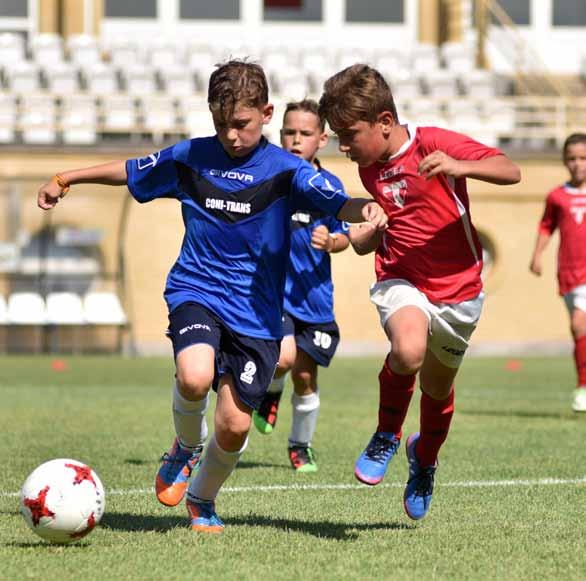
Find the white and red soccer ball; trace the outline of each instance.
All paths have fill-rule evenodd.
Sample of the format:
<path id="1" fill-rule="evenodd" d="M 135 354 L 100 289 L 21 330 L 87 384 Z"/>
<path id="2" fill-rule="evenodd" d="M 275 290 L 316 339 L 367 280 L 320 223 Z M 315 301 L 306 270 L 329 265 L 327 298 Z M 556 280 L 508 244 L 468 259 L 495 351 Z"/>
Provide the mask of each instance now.
<path id="1" fill-rule="evenodd" d="M 69 459 L 56 459 L 41 464 L 29 475 L 22 487 L 20 497 L 20 510 L 29 527 L 38 535 L 48 541 L 56 543 L 70 543 L 88 535 L 99 522 L 103 514 L 105 505 L 105 495 L 103 486 L 97 474 L 88 466 L 80 461 Z"/>

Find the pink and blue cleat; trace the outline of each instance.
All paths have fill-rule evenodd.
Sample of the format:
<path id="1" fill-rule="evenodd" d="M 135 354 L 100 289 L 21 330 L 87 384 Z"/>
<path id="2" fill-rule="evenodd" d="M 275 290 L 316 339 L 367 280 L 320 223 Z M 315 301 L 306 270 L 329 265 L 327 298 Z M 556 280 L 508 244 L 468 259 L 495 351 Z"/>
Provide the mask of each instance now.
<path id="1" fill-rule="evenodd" d="M 409 478 L 404 493 L 404 508 L 407 514 L 411 519 L 416 520 L 424 518 L 429 510 L 432 498 L 434 483 L 434 478 L 438 463 L 432 466 L 421 466 L 418 461 L 416 455 L 416 445 L 420 436 L 419 432 L 410 435 L 407 441 L 406 450 L 409 466 Z"/>
<path id="2" fill-rule="evenodd" d="M 356 461 L 354 474 L 356 478 L 363 483 L 369 485 L 377 485 L 383 480 L 389 463 L 395 454 L 400 444 L 400 440 L 394 433 L 380 432 L 375 432 L 366 448 Z"/>

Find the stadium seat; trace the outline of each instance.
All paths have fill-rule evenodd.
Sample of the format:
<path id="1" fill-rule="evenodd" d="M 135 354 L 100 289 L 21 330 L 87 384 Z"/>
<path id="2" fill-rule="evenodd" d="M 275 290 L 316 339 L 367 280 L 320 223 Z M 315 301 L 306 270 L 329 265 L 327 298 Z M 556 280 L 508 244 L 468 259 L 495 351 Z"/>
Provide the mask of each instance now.
<path id="1" fill-rule="evenodd" d="M 4 74 L 9 87 L 13 92 L 20 93 L 28 93 L 40 90 L 40 70 L 38 65 L 31 61 L 17 61 L 10 64 L 6 64 L 4 68 Z"/>
<path id="2" fill-rule="evenodd" d="M 78 68 L 70 63 L 55 61 L 57 62 L 49 62 L 43 69 L 43 73 L 47 87 L 51 92 L 57 95 L 61 95 L 77 93 L 80 89 Z"/>
<path id="3" fill-rule="evenodd" d="M 147 61 L 153 68 L 160 69 L 171 66 L 184 66 L 184 53 L 182 50 L 180 45 L 161 39 L 156 38 L 148 45 L 147 50 L 148 54 Z"/>
<path id="4" fill-rule="evenodd" d="M 25 60 L 25 48 L 23 36 L 16 33 L 5 32 L 0 34 L 0 65 L 13 64 Z"/>
<path id="5" fill-rule="evenodd" d="M 0 325 L 4 325 L 8 322 L 7 303 L 5 297 L 2 295 L 0 295 Z"/>
<path id="6" fill-rule="evenodd" d="M 15 141 L 15 121 L 17 117 L 16 95 L 9 93 L 0 93 L 0 143 L 10 143 Z"/>
<path id="7" fill-rule="evenodd" d="M 125 94 L 114 94 L 112 95 L 103 95 L 100 99 L 101 108 L 105 131 L 131 131 L 136 127 L 137 119 L 134 98 Z"/>
<path id="8" fill-rule="evenodd" d="M 446 102 L 446 118 L 450 128 L 456 131 L 474 136 L 475 139 L 480 139 L 479 135 L 486 129 L 486 120 L 478 100 L 472 99 L 461 98 L 459 99 L 451 99 Z"/>
<path id="9" fill-rule="evenodd" d="M 133 41 L 122 40 L 111 43 L 108 48 L 109 62 L 115 67 L 122 68 L 128 66 L 128 63 L 143 63 L 145 59 L 143 48 Z"/>
<path id="10" fill-rule="evenodd" d="M 422 92 L 422 89 L 419 78 L 413 75 L 407 70 L 404 69 L 396 72 L 394 76 L 386 79 L 390 84 L 394 95 L 397 99 L 406 101 L 412 99 L 416 99 L 420 97 Z"/>
<path id="11" fill-rule="evenodd" d="M 479 69 L 475 69 L 459 76 L 459 80 L 463 93 L 473 97 L 482 98 L 482 99 L 494 97 L 497 93 L 497 89 L 496 80 L 494 76 L 491 72 Z"/>
<path id="12" fill-rule="evenodd" d="M 271 92 L 277 94 L 281 98 L 287 100 L 301 100 L 308 94 L 309 88 L 305 71 L 294 68 L 288 68 L 280 71 L 278 73 L 274 72 L 271 76 L 271 84 L 272 88 Z"/>
<path id="13" fill-rule="evenodd" d="M 30 49 L 32 57 L 39 65 L 46 66 L 50 63 L 60 63 L 64 61 L 63 41 L 60 35 L 52 33 L 42 33 L 31 36 L 30 45 Z"/>
<path id="14" fill-rule="evenodd" d="M 66 44 L 70 59 L 73 62 L 80 65 L 88 65 L 101 61 L 101 53 L 96 38 L 90 35 L 82 34 L 76 34 L 69 37 Z"/>
<path id="15" fill-rule="evenodd" d="M 22 138 L 25 143 L 38 144 L 53 144 L 56 140 L 56 107 L 54 97 L 41 94 L 31 95 L 23 95 L 21 99 L 21 111 L 20 126 L 22 133 Z"/>
<path id="16" fill-rule="evenodd" d="M 192 96 L 180 99 L 179 104 L 179 109 L 181 116 L 184 120 L 185 126 L 185 131 L 189 137 L 203 137 L 215 134 L 215 130 L 210 112 L 205 97 Z"/>
<path id="17" fill-rule="evenodd" d="M 197 45 L 188 47 L 188 55 L 186 71 L 191 71 L 196 77 L 199 90 L 203 92 L 207 91 L 208 83 L 210 75 L 215 69 L 215 65 L 218 60 L 212 51 L 209 48 Z"/>
<path id="18" fill-rule="evenodd" d="M 448 98 L 452 98 L 458 95 L 458 87 L 456 74 L 446 69 L 432 69 L 422 74 L 422 80 L 426 90 L 427 94 L 433 97 Z"/>
<path id="19" fill-rule="evenodd" d="M 464 43 L 446 42 L 440 46 L 440 54 L 446 68 L 451 71 L 462 74 L 472 71 L 475 67 L 475 49 Z"/>
<path id="20" fill-rule="evenodd" d="M 87 145 L 96 143 L 97 139 L 97 105 L 95 97 L 88 95 L 72 95 L 63 97 L 61 108 L 61 126 L 63 141 L 68 144 L 82 144 Z"/>
<path id="21" fill-rule="evenodd" d="M 138 63 L 134 63 L 127 68 L 119 70 L 123 84 L 123 88 L 131 95 L 141 96 L 151 94 L 157 92 L 157 86 L 155 76 L 155 71 L 148 65 Z"/>
<path id="22" fill-rule="evenodd" d="M 411 64 L 410 69 L 416 74 L 426 73 L 440 68 L 439 56 L 437 47 L 433 45 L 423 44 L 418 44 L 411 48 L 410 56 Z"/>
<path id="23" fill-rule="evenodd" d="M 398 77 L 402 73 L 408 72 L 408 63 L 405 54 L 396 50 L 388 50 L 375 57 L 374 66 L 386 79 L 392 79 Z"/>
<path id="24" fill-rule="evenodd" d="M 164 133 L 180 133 L 177 123 L 177 116 L 174 97 L 168 95 L 158 96 L 144 96 L 139 101 L 143 118 L 143 122 L 145 130 L 151 133 L 155 144 L 161 144 Z"/>
<path id="25" fill-rule="evenodd" d="M 22 325 L 42 325 L 46 323 L 47 319 L 45 302 L 40 294 L 33 292 L 18 292 L 10 295 L 7 308 L 7 321 L 9 324 Z"/>
<path id="26" fill-rule="evenodd" d="M 85 323 L 84 309 L 82 300 L 80 296 L 74 293 L 68 292 L 55 292 L 48 295 L 46 301 L 46 319 L 48 324 L 63 325 L 80 325 Z"/>
<path id="27" fill-rule="evenodd" d="M 168 95 L 175 96 L 185 96 L 192 95 L 196 90 L 195 79 L 193 74 L 183 66 L 175 65 L 159 69 L 158 74 L 162 88 Z"/>
<path id="28" fill-rule="evenodd" d="M 410 102 L 409 113 L 409 119 L 417 125 L 426 126 L 435 126 L 446 127 L 446 121 L 441 106 L 436 100 L 423 97 L 421 97 Z"/>
<path id="29" fill-rule="evenodd" d="M 105 292 L 90 292 L 83 298 L 84 314 L 85 319 L 89 324 L 104 325 L 125 325 L 127 322 L 127 317 L 116 294 L 103 291 Z"/>
<path id="30" fill-rule="evenodd" d="M 81 74 L 88 91 L 95 95 L 110 95 L 119 91 L 119 84 L 116 69 L 110 65 L 100 62 L 84 65 L 81 69 Z"/>

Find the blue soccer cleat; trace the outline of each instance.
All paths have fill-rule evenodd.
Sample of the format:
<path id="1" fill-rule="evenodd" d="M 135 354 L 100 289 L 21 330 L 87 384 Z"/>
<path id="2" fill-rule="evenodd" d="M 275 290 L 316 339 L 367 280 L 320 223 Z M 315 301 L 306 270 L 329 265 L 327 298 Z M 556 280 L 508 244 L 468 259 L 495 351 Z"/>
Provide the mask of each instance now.
<path id="1" fill-rule="evenodd" d="M 191 522 L 191 528 L 193 531 L 207 533 L 218 534 L 223 532 L 225 526 L 223 522 L 218 516 L 215 511 L 215 506 L 213 502 L 204 502 L 188 497 L 186 502 L 187 508 Z"/>
<path id="2" fill-rule="evenodd" d="M 389 462 L 392 459 L 400 445 L 400 439 L 391 433 L 383 432 L 375 432 L 365 450 L 359 457 L 355 465 L 355 475 L 358 480 L 367 485 L 376 485 L 382 481 L 387 470 Z"/>
<path id="3" fill-rule="evenodd" d="M 185 450 L 180 447 L 178 439 L 176 438 L 169 452 L 164 454 L 161 459 L 162 463 L 156 475 L 155 488 L 157 498 L 161 504 L 168 506 L 176 506 L 183 498 L 187 489 L 189 479 L 194 468 L 198 467 L 203 449 L 203 445 L 193 450 Z"/>
<path id="4" fill-rule="evenodd" d="M 406 450 L 409 466 L 409 478 L 404 493 L 404 508 L 407 514 L 411 519 L 416 520 L 424 518 L 429 510 L 432 498 L 434 483 L 434 477 L 438 464 L 422 467 L 419 463 L 416 456 L 415 449 L 420 436 L 419 432 L 410 435 L 407 441 Z"/>

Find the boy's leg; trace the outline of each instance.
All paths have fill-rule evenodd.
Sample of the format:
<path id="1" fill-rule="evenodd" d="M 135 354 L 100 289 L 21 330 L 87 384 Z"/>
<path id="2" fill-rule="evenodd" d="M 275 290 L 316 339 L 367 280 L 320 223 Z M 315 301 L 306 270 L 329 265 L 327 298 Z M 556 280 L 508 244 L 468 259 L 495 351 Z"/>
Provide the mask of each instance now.
<path id="1" fill-rule="evenodd" d="M 397 309 L 386 321 L 384 327 L 387 336 L 391 342 L 392 348 L 379 375 L 379 383 L 380 397 L 377 429 L 366 448 L 358 459 L 355 466 L 355 477 L 365 484 L 375 485 L 381 482 L 386 472 L 389 463 L 399 446 L 404 422 L 414 389 L 416 374 L 423 362 L 425 356 L 429 326 L 428 316 L 420 306 L 409 305 Z"/>
<path id="2" fill-rule="evenodd" d="M 281 342 L 279 362 L 272 381 L 269 386 L 266 394 L 258 410 L 253 411 L 253 418 L 254 424 L 258 431 L 263 434 L 271 434 L 276 425 L 279 405 L 284 388 L 286 375 L 292 367 L 296 356 L 296 347 L 294 335 L 289 334 L 284 336 Z"/>
<path id="3" fill-rule="evenodd" d="M 577 377 L 577 387 L 574 393 L 574 397 L 572 409 L 577 412 L 586 412 L 586 311 L 574 307 L 571 313 L 571 328 L 574 339 L 574 359 Z"/>
<path id="4" fill-rule="evenodd" d="M 155 484 L 157 498 L 163 505 L 176 506 L 184 496 L 192 471 L 198 465 L 208 431 L 205 417 L 208 403 L 208 393 L 214 377 L 214 350 L 209 344 L 201 344 L 188 346 L 178 354 L 176 361 L 176 381 L 173 394 L 173 414 L 176 437 L 170 449 L 162 458 L 162 463 L 157 473 Z"/>
<path id="5" fill-rule="evenodd" d="M 291 400 L 293 409 L 292 425 L 288 440 L 288 446 L 289 458 L 293 468 L 298 472 L 315 472 L 317 468 L 315 457 L 311 444 L 315 432 L 320 405 L 319 392 L 317 384 L 318 365 L 305 351 L 299 349 L 292 373 L 294 389 Z"/>
<path id="6" fill-rule="evenodd" d="M 224 525 L 215 512 L 214 501 L 221 487 L 233 471 L 247 444 L 251 420 L 252 409 L 241 401 L 234 387 L 234 381 L 231 375 L 224 375 L 220 379 L 215 415 L 215 435 L 208 445 L 197 474 L 190 485 L 187 497 L 187 505 L 191 520 L 192 529 L 204 532 L 222 532 Z"/>

